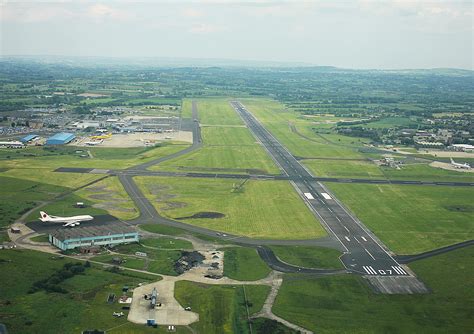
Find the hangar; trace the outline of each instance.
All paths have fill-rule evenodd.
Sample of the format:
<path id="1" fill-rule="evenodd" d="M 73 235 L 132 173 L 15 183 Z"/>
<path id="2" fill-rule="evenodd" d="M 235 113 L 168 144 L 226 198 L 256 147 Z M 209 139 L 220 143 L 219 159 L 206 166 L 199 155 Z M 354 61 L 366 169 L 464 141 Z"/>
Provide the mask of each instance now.
<path id="1" fill-rule="evenodd" d="M 31 142 L 35 140 L 39 139 L 39 136 L 35 134 L 30 134 L 20 139 L 21 142 L 26 144 L 27 143 Z"/>
<path id="2" fill-rule="evenodd" d="M 47 139 L 46 144 L 47 145 L 63 145 L 68 143 L 75 139 L 75 135 L 71 133 L 67 133 L 63 132 L 64 133 L 58 133 Z"/>
<path id="3" fill-rule="evenodd" d="M 84 247 L 99 246 L 106 246 L 139 241 L 139 236 L 137 231 L 133 228 L 122 223 L 114 223 L 112 226 L 112 224 L 100 226 L 89 226 L 70 228 L 61 228 L 49 233 L 49 242 L 62 250 L 65 250 Z"/>

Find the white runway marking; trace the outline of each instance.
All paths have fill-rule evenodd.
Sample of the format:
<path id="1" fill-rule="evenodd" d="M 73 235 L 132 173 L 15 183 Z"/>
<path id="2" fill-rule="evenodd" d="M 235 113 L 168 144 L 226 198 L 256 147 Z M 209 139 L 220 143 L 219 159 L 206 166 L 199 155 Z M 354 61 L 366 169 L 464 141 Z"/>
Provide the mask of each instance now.
<path id="1" fill-rule="evenodd" d="M 328 200 L 331 199 L 333 199 L 329 196 L 330 195 L 324 192 L 320 194 L 324 197 L 324 198 Z"/>
<path id="2" fill-rule="evenodd" d="M 363 241 L 367 241 L 367 239 L 363 236 L 361 237 Z"/>
<path id="3" fill-rule="evenodd" d="M 368 250 L 364 248 L 364 249 L 370 257 L 374 260 L 376 260 L 373 256 Z"/>
<path id="4" fill-rule="evenodd" d="M 347 241 L 351 241 L 350 240 L 346 235 L 345 238 Z"/>
<path id="5" fill-rule="evenodd" d="M 397 274 L 402 275 L 407 275 L 406 271 L 404 271 L 404 269 L 399 266 L 392 266 L 392 267 Z"/>
<path id="6" fill-rule="evenodd" d="M 304 193 L 304 196 L 308 199 L 314 199 L 313 195 L 310 193 Z"/>
<path id="7" fill-rule="evenodd" d="M 377 273 L 373 268 L 372 266 L 363 266 L 363 269 L 370 275 L 377 275 Z"/>

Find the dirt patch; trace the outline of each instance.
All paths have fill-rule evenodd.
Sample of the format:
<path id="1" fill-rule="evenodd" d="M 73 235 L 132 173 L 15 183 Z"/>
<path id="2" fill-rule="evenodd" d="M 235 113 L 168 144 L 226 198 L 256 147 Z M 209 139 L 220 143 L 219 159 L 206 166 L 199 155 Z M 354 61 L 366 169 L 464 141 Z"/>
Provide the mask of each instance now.
<path id="1" fill-rule="evenodd" d="M 162 210 L 171 210 L 181 208 L 183 208 L 187 206 L 187 203 L 181 202 L 164 202 L 165 205 L 166 203 L 166 207 L 162 208 Z"/>
<path id="2" fill-rule="evenodd" d="M 216 219 L 225 217 L 225 214 L 217 212 L 199 212 L 189 216 L 175 218 L 176 220 L 191 219 L 198 219 L 203 218 L 212 219 Z"/>
<path id="3" fill-rule="evenodd" d="M 446 209 L 450 211 L 459 212 L 474 212 L 474 206 L 466 205 L 452 205 L 450 206 L 445 206 L 445 210 Z"/>
<path id="4" fill-rule="evenodd" d="M 187 251 L 182 251 L 181 256 L 175 263 L 174 266 L 175 271 L 179 274 L 181 274 L 191 269 L 191 268 L 199 266 L 204 261 L 205 257 L 205 256 L 200 253 L 196 251 L 189 252 Z"/>
<path id="5" fill-rule="evenodd" d="M 105 186 L 91 186 L 86 188 L 88 191 L 97 192 L 105 192 L 109 191 L 107 187 Z"/>
<path id="6" fill-rule="evenodd" d="M 166 190 L 172 189 L 171 188 L 171 187 L 166 185 L 160 184 L 154 184 L 150 185 L 147 185 L 147 188 L 149 192 L 153 195 L 156 195 Z"/>
<path id="7" fill-rule="evenodd" d="M 108 192 L 110 193 L 106 193 L 90 195 L 88 197 L 92 199 L 101 200 L 112 200 L 116 202 L 126 202 L 126 200 L 122 199 L 118 199 L 114 197 L 115 193 L 113 192 Z"/>
<path id="8" fill-rule="evenodd" d="M 133 208 L 125 208 L 117 206 L 117 202 L 107 202 L 103 203 L 97 204 L 92 205 L 93 208 L 97 208 L 107 210 L 112 210 L 118 212 L 135 212 L 137 211 Z"/>

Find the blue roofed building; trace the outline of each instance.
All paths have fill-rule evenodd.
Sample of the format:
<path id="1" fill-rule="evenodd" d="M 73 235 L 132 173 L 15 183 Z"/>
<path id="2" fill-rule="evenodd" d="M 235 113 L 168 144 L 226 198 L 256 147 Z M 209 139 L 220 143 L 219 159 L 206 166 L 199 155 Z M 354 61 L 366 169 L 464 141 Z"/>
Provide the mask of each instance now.
<path id="1" fill-rule="evenodd" d="M 21 142 L 25 144 L 30 142 L 34 140 L 35 139 L 39 138 L 39 136 L 35 134 L 30 134 L 20 139 Z"/>
<path id="2" fill-rule="evenodd" d="M 46 145 L 63 145 L 68 143 L 75 139 L 75 135 L 71 133 L 66 133 L 62 132 L 64 133 L 58 133 L 54 135 L 46 140 Z"/>

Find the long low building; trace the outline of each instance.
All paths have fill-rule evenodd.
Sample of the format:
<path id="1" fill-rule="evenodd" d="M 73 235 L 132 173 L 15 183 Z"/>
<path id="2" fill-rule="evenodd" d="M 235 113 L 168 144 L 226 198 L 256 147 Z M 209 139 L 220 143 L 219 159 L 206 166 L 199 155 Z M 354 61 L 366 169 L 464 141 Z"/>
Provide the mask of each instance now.
<path id="1" fill-rule="evenodd" d="M 58 133 L 54 135 L 46 140 L 46 145 L 63 145 L 68 143 L 75 139 L 75 135 L 71 133 L 66 133 L 62 132 L 64 133 Z"/>
<path id="2" fill-rule="evenodd" d="M 125 224 L 117 222 L 113 224 L 97 226 L 92 225 L 70 228 L 61 228 L 48 234 L 50 243 L 62 250 L 65 250 L 84 247 L 99 246 L 107 246 L 125 243 L 135 242 L 139 242 L 139 234 L 135 229 Z"/>

